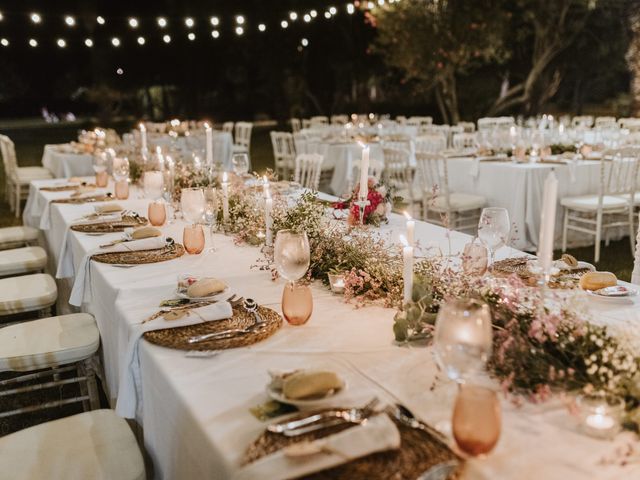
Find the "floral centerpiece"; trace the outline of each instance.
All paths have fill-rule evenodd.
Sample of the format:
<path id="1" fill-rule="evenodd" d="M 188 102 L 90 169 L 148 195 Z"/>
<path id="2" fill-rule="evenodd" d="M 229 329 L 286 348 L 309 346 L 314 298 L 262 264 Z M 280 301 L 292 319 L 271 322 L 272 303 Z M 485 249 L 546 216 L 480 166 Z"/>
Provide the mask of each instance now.
<path id="1" fill-rule="evenodd" d="M 383 181 L 379 181 L 373 177 L 368 178 L 368 194 L 367 199 L 369 203 L 364 210 L 363 223 L 378 226 L 382 223 L 387 221 L 387 216 L 391 212 L 393 199 L 391 189 L 386 186 Z M 355 225 L 359 223 L 360 219 L 360 208 L 357 203 L 359 199 L 360 185 L 358 182 L 348 199 L 335 203 L 333 208 L 340 209 L 348 208 L 349 214 L 347 221 L 351 225 Z"/>

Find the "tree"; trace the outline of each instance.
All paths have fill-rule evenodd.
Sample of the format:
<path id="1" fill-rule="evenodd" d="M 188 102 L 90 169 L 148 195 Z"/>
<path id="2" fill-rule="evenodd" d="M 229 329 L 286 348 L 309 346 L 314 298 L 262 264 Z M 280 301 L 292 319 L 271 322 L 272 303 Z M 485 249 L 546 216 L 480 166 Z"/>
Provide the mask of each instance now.
<path id="1" fill-rule="evenodd" d="M 504 30 L 508 23 L 508 13 L 503 9 L 501 0 L 491 0 L 468 1 L 460 0 L 403 0 L 377 9 L 371 13 L 371 22 L 378 32 L 376 44 L 377 51 L 381 53 L 386 64 L 400 70 L 404 75 L 404 81 L 414 84 L 425 94 L 433 92 L 444 121 L 448 123 L 457 123 L 460 118 L 458 99 L 458 81 L 461 76 L 467 76 L 486 64 L 500 64 L 508 58 L 508 52 L 504 45 Z"/>

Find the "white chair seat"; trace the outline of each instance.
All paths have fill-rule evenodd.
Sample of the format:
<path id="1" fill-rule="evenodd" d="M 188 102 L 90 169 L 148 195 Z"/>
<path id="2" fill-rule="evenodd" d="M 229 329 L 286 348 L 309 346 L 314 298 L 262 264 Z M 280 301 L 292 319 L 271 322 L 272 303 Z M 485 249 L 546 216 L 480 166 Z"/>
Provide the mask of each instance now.
<path id="1" fill-rule="evenodd" d="M 32 227 L 20 226 L 8 227 L 0 228 L 0 249 L 11 248 L 15 246 L 21 246 L 27 243 L 37 242 L 39 234 L 38 230 Z"/>
<path id="2" fill-rule="evenodd" d="M 246 146 L 242 145 L 234 144 L 232 147 L 232 152 L 235 153 L 248 153 L 248 150 Z"/>
<path id="3" fill-rule="evenodd" d="M 18 181 L 22 184 L 28 184 L 34 180 L 50 179 L 54 177 L 49 170 L 43 167 L 19 167 L 16 173 Z"/>
<path id="4" fill-rule="evenodd" d="M 598 208 L 598 195 L 583 195 L 585 196 L 567 197 L 561 199 L 561 205 L 572 209 L 583 211 L 591 211 L 596 212 Z M 628 206 L 628 201 L 624 198 L 613 196 L 605 196 L 603 198 L 603 210 L 610 210 L 623 209 Z"/>
<path id="5" fill-rule="evenodd" d="M 51 306 L 56 302 L 57 296 L 57 289 L 55 281 L 49 274 L 33 274 L 23 276 L 0 279 L 0 315 L 6 315 L 45 309 Z"/>
<path id="6" fill-rule="evenodd" d="M 401 197 L 405 202 L 409 202 L 412 197 L 415 202 L 422 201 L 422 192 L 417 187 L 411 187 L 411 191 L 407 188 L 396 189 L 394 192 L 394 197 Z"/>
<path id="7" fill-rule="evenodd" d="M 474 210 L 482 208 L 486 205 L 487 202 L 485 197 L 477 195 L 462 193 L 450 193 L 449 198 L 450 208 L 452 212 L 459 211 L 457 212 L 463 211 Z M 446 211 L 446 201 L 444 196 L 438 196 L 429 206 L 430 211 L 431 210 L 442 212 Z"/>
<path id="8" fill-rule="evenodd" d="M 5 276 L 16 275 L 41 271 L 45 268 L 47 260 L 47 255 L 44 248 L 30 246 L 21 248 L 0 251 L 0 276 Z"/>
<path id="9" fill-rule="evenodd" d="M 3 478 L 15 480 L 34 480 L 38 479 L 59 480 L 78 480 L 82 479 L 105 480 L 145 480 L 144 462 L 135 438 L 126 421 L 118 416 L 111 410 L 94 410 L 31 427 L 0 438 L 0 471 Z"/>
<path id="10" fill-rule="evenodd" d="M 90 357 L 96 352 L 99 346 L 99 334 L 94 317 L 84 313 L 79 313 L 52 317 L 19 323 L 0 329 L 0 371 L 28 371 L 58 366 L 81 361 Z"/>

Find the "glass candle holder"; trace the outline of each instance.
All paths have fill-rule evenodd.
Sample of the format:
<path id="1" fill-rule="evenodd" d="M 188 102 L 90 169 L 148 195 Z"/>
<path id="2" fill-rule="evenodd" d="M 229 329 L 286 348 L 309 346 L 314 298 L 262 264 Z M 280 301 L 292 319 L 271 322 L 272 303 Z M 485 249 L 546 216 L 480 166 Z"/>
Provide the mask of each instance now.
<path id="1" fill-rule="evenodd" d="M 165 223 L 166 219 L 166 209 L 164 201 L 158 200 L 149 203 L 148 210 L 148 218 L 151 225 L 156 226 L 161 226 Z"/>
<path id="2" fill-rule="evenodd" d="M 345 289 L 344 275 L 340 274 L 328 274 L 329 281 L 331 288 L 332 292 L 338 294 L 343 294 Z"/>
<path id="3" fill-rule="evenodd" d="M 488 454 L 496 445 L 499 439 L 501 430 L 501 411 L 498 396 L 494 390 L 482 386 L 467 384 L 460 384 L 454 407 L 452 422 L 453 435 L 459 448 L 465 453 L 475 456 Z"/>
<path id="4" fill-rule="evenodd" d="M 100 188 L 103 188 L 107 186 L 108 182 L 108 172 L 106 170 L 102 171 L 96 172 L 95 176 L 96 186 Z"/>
<path id="5" fill-rule="evenodd" d="M 486 272 L 488 265 L 488 252 L 486 247 L 475 240 L 465 246 L 463 252 L 462 265 L 464 273 L 468 275 L 482 276 Z"/>
<path id="6" fill-rule="evenodd" d="M 115 195 L 116 199 L 123 200 L 128 199 L 129 195 L 129 183 L 127 178 L 123 180 L 119 180 L 115 182 Z"/>
<path id="7" fill-rule="evenodd" d="M 204 231 L 201 225 L 191 225 L 185 227 L 183 231 L 183 244 L 185 251 L 189 254 L 198 254 L 202 252 L 204 248 L 205 244 L 205 236 Z"/>
<path id="8" fill-rule="evenodd" d="M 616 435 L 620 429 L 621 423 L 625 408 L 625 403 L 623 399 L 617 396 L 602 394 L 593 394 L 591 395 L 583 395 L 578 397 L 577 403 L 582 430 L 587 434 L 593 437 L 600 438 L 611 438 Z"/>
<path id="9" fill-rule="evenodd" d="M 285 319 L 289 324 L 297 326 L 305 324 L 311 317 L 313 310 L 313 300 L 310 286 L 293 283 L 288 283 L 283 290 L 282 305 L 282 309 Z"/>

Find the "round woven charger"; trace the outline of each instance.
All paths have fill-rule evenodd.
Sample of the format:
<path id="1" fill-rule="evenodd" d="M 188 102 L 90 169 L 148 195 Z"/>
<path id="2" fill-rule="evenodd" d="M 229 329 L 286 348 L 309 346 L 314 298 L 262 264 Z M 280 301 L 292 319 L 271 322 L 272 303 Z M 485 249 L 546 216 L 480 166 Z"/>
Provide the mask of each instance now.
<path id="1" fill-rule="evenodd" d="M 115 198 L 110 196 L 103 195 L 99 196 L 85 197 L 58 199 L 54 199 L 51 203 L 64 204 L 81 204 L 97 202 L 103 202 L 115 200 Z"/>
<path id="2" fill-rule="evenodd" d="M 148 221 L 145 217 L 124 217 L 122 220 L 111 222 L 89 224 L 71 225 L 71 230 L 84 233 L 101 233 L 122 232 L 127 228 L 132 228 L 141 227 L 147 225 Z"/>
<path id="3" fill-rule="evenodd" d="M 310 475 L 302 478 L 317 480 L 390 479 L 397 480 L 414 480 L 431 467 L 443 462 L 460 459 L 453 451 L 425 431 L 411 428 L 399 423 L 393 419 L 399 429 L 401 437 L 401 447 L 397 450 L 374 453 L 339 466 Z M 280 434 L 265 431 L 250 445 L 245 453 L 242 464 L 247 464 L 279 450 L 288 445 L 305 441 L 311 441 L 337 433 L 351 426 L 342 425 L 294 437 L 286 437 Z M 448 480 L 458 479 L 463 467 L 462 461 L 460 467 L 449 476 Z M 310 412 L 298 415 L 298 419 L 307 416 Z"/>
<path id="4" fill-rule="evenodd" d="M 129 265 L 157 263 L 170 260 L 181 257 L 185 252 L 184 247 L 179 243 L 174 245 L 152 250 L 102 253 L 93 255 L 91 259 L 101 263 Z"/>
<path id="5" fill-rule="evenodd" d="M 536 286 L 538 281 L 538 277 L 530 272 L 527 267 L 527 264 L 530 259 L 526 257 L 514 257 L 494 262 L 492 266 L 492 273 L 495 275 L 507 276 L 515 273 L 526 283 L 532 286 Z M 548 285 L 550 288 L 559 289 L 572 289 L 578 287 L 580 278 L 583 274 L 589 271 L 586 267 L 569 271 L 563 271 L 557 276 L 552 277 Z"/>
<path id="6" fill-rule="evenodd" d="M 258 331 L 240 335 L 230 338 L 212 340 L 189 344 L 187 339 L 200 335 L 225 331 L 232 329 L 249 327 L 255 324 L 255 317 L 241 307 L 233 307 L 233 315 L 230 319 L 206 322 L 184 327 L 151 331 L 144 334 L 144 338 L 150 342 L 163 347 L 185 350 L 198 350 L 202 351 L 228 349 L 242 347 L 257 343 L 273 335 L 282 326 L 282 318 L 277 312 L 269 308 L 260 306 L 259 312 L 266 325 Z"/>

